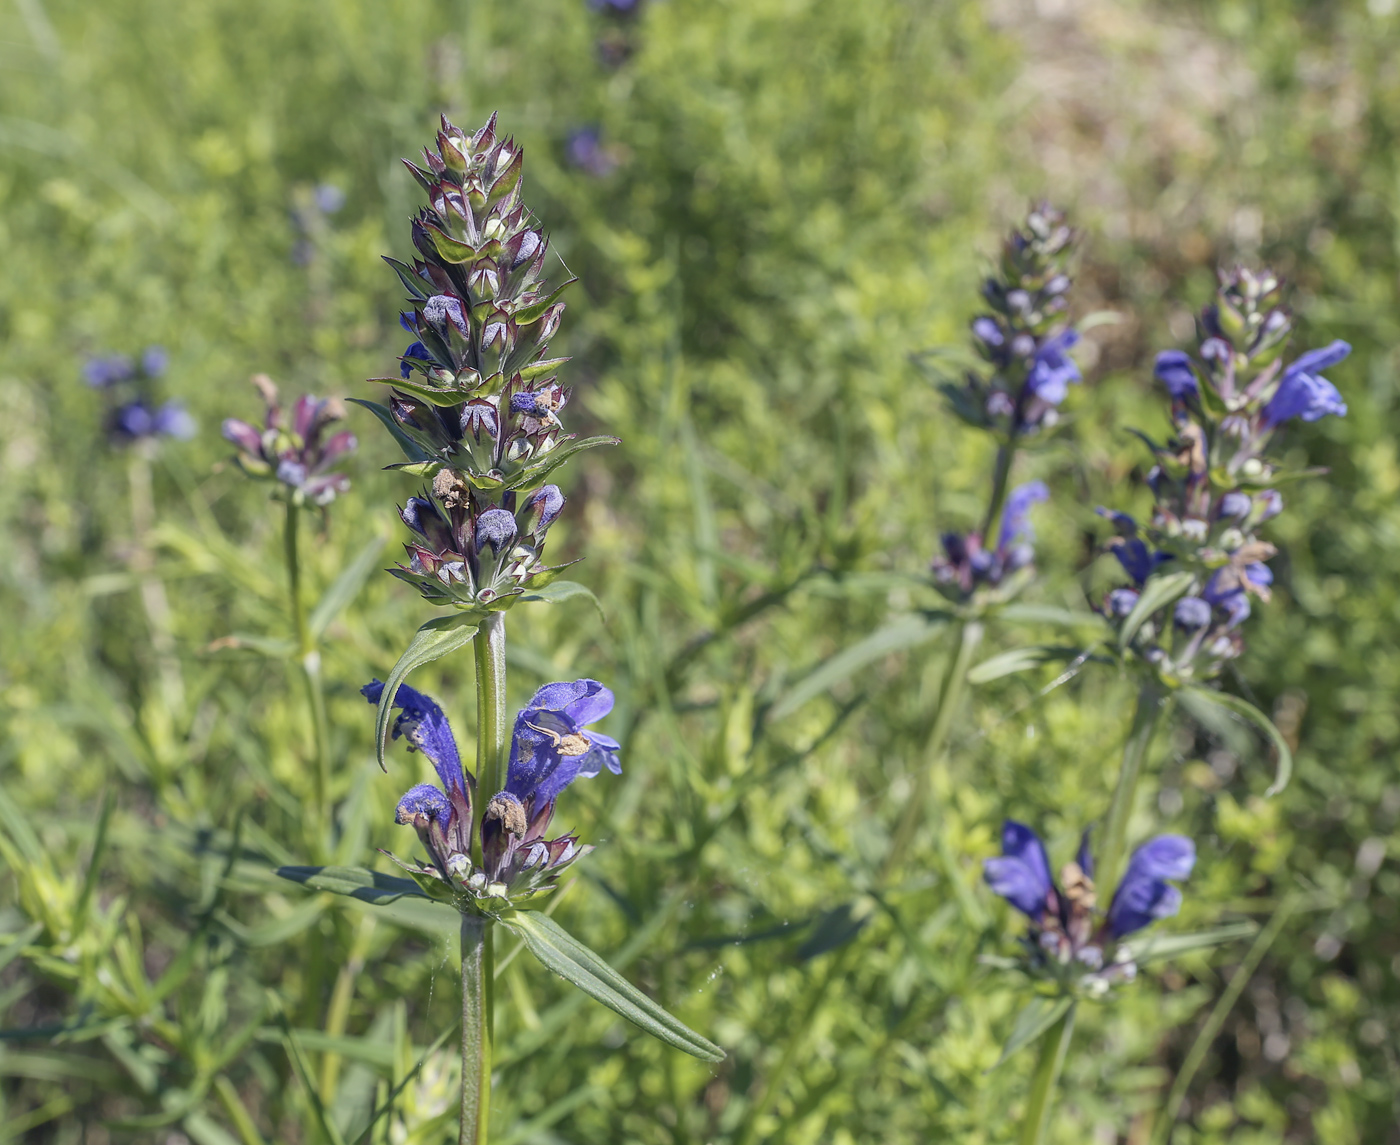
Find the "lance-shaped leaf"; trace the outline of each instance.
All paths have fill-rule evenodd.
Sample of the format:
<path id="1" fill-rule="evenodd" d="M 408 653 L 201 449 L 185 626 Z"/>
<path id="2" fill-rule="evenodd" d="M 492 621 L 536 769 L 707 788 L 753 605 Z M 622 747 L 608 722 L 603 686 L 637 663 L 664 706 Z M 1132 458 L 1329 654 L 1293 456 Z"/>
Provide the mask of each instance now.
<path id="1" fill-rule="evenodd" d="M 347 400 L 370 411 L 389 431 L 410 462 L 419 463 L 433 461 L 432 457 L 407 435 L 395 420 L 389 409 L 382 404 L 361 399 L 352 398 Z"/>
<path id="2" fill-rule="evenodd" d="M 381 768 L 385 768 L 385 754 L 393 701 L 399 686 L 411 671 L 420 666 L 438 659 L 464 646 L 472 640 L 480 623 L 480 617 L 470 612 L 440 617 L 426 623 L 418 629 L 409 646 L 391 671 L 382 692 L 376 715 L 376 754 Z"/>
<path id="3" fill-rule="evenodd" d="M 513 490 L 524 491 L 543 483 L 544 479 L 575 454 L 597 446 L 620 444 L 620 438 L 608 435 L 598 435 L 587 438 L 564 440 L 553 449 L 524 467 L 519 475 L 507 482 L 506 487 Z"/>
<path id="4" fill-rule="evenodd" d="M 583 597 L 592 603 L 601 618 L 607 619 L 601 603 L 593 592 L 581 583 L 559 579 L 538 588 L 529 588 L 520 599 L 525 601 L 557 603 L 577 597 Z"/>
<path id="5" fill-rule="evenodd" d="M 1198 950 L 1211 948 L 1238 939 L 1251 937 L 1260 929 L 1254 922 L 1244 921 L 1225 925 L 1205 931 L 1175 934 L 1148 935 L 1139 942 L 1134 941 L 1127 944 L 1133 959 L 1139 965 L 1144 965 L 1178 956 Z"/>
<path id="6" fill-rule="evenodd" d="M 443 408 L 450 408 L 461 404 L 471 398 L 471 391 L 459 389 L 449 389 L 427 385 L 413 380 L 394 377 L 379 377 L 368 380 L 388 385 L 412 396 L 418 397 L 436 406 Z"/>
<path id="7" fill-rule="evenodd" d="M 718 1062 L 726 1056 L 722 1049 L 690 1029 L 630 983 L 596 953 L 573 938 L 548 916 L 534 911 L 514 911 L 502 916 L 499 922 L 522 939 L 527 949 L 547 968 L 579 987 L 582 991 L 653 1036 L 702 1060 Z"/>
<path id="8" fill-rule="evenodd" d="M 1004 1046 L 1001 1055 L 992 1068 L 996 1069 L 1021 1049 L 1037 1040 L 1068 1011 L 1074 1000 L 1069 996 L 1049 997 L 1037 994 L 1021 1011 L 1011 1034 Z"/>
<path id="9" fill-rule="evenodd" d="M 375 537 L 364 546 L 351 562 L 347 564 L 316 605 L 308 621 L 308 625 L 313 635 L 319 638 L 329 625 L 358 594 L 370 574 L 377 566 L 387 538 L 382 535 Z"/>
<path id="10" fill-rule="evenodd" d="M 1293 767 L 1293 756 L 1288 743 L 1271 719 L 1262 711 L 1242 698 L 1229 693 L 1201 687 L 1192 687 L 1184 690 L 1188 704 L 1197 701 L 1224 709 L 1228 712 L 1245 720 L 1263 732 L 1273 745 L 1277 755 L 1275 780 L 1265 792 L 1266 796 L 1272 796 L 1282 791 L 1290 781 Z"/>
<path id="11" fill-rule="evenodd" d="M 1045 663 L 1058 660 L 1073 660 L 1082 654 L 1080 649 L 1068 647 L 1044 646 L 1029 646 L 1008 651 L 989 658 L 971 669 L 967 676 L 968 682 L 976 685 L 986 683 L 1010 675 L 1022 672 Z"/>
<path id="12" fill-rule="evenodd" d="M 282 866 L 276 872 L 278 876 L 303 885 L 312 890 L 325 891 L 376 905 L 384 905 L 405 897 L 428 898 L 414 881 L 358 867 L 316 866 Z"/>
<path id="13" fill-rule="evenodd" d="M 945 618 L 939 615 L 918 614 L 897 619 L 830 658 L 798 682 L 775 701 L 768 714 L 768 720 L 778 720 L 795 711 L 805 703 L 850 677 L 865 666 L 896 652 L 913 648 L 932 638 L 945 623 Z"/>
<path id="14" fill-rule="evenodd" d="M 1193 572 L 1185 570 L 1150 578 L 1146 583 L 1135 605 L 1123 623 L 1119 636 L 1119 650 L 1126 650 L 1139 629 L 1154 613 L 1183 595 L 1190 589 L 1196 578 Z"/>

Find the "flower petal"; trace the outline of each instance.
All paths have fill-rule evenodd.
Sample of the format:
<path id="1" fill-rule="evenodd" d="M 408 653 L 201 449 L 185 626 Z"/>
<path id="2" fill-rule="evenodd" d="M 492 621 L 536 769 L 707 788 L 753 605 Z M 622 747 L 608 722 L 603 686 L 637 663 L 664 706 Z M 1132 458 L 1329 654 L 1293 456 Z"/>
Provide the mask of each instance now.
<path id="1" fill-rule="evenodd" d="M 1019 822 L 1006 820 L 1002 830 L 1003 853 L 1001 858 L 989 859 L 984 864 L 984 877 L 991 889 L 1035 921 L 1039 921 L 1045 910 L 1047 899 L 1054 888 L 1043 843 L 1031 828 Z"/>
<path id="2" fill-rule="evenodd" d="M 448 792 L 464 797 L 464 772 L 453 733 L 441 707 L 433 700 L 405 684 L 400 684 L 392 705 L 402 710 L 393 727 L 393 738 L 406 737 L 411 750 L 420 750 L 431 762 Z M 376 679 L 360 690 L 368 702 L 377 706 L 383 693 L 383 683 Z"/>

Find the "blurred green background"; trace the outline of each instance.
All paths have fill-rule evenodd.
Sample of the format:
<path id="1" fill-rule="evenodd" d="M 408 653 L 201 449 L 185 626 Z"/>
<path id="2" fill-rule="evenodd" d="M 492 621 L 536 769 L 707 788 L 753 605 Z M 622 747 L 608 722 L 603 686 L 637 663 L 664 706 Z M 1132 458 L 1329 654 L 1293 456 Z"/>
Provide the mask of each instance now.
<path id="1" fill-rule="evenodd" d="M 1013 978 L 979 964 L 1021 928 L 979 885 L 1003 814 L 1040 823 L 1057 860 L 1105 806 L 1132 700 L 1130 683 L 1094 666 L 1041 700 L 1049 670 L 975 689 L 908 876 L 869 917 L 845 974 L 823 980 L 821 912 L 868 888 L 909 782 L 946 652 L 917 584 L 944 527 L 968 527 L 984 501 L 991 445 L 954 422 L 911 354 L 963 344 L 981 272 L 1031 197 L 1049 196 L 1087 232 L 1074 309 L 1122 316 L 1090 334 L 1063 429 L 1017 473 L 1049 481 L 1055 498 L 1039 512 L 1038 603 L 1077 608 L 1112 572 L 1097 556 L 1093 505 L 1143 506 L 1142 451 L 1126 429 L 1163 430 L 1150 355 L 1187 341 L 1218 264 L 1263 260 L 1290 277 L 1306 346 L 1345 337 L 1356 353 L 1332 374 L 1352 412 L 1290 433 L 1287 449 L 1331 475 L 1296 487 L 1276 523 L 1278 592 L 1255 616 L 1237 682 L 1298 744 L 1298 776 L 1282 797 L 1263 800 L 1272 765 L 1247 729 L 1177 720 L 1145 788 L 1132 831 L 1185 830 L 1201 845 L 1180 927 L 1271 917 L 1286 893 L 1305 892 L 1212 1043 L 1174 1142 L 1400 1142 L 1400 874 L 1391 851 L 1400 810 L 1400 623 L 1396 357 L 1400 255 L 1400 15 L 1394 2 L 649 0 L 629 14 L 572 0 L 108 0 L 0 0 L 0 927 L 0 1141 L 225 1145 L 328 1140 L 315 1106 L 351 1140 L 457 1012 L 450 923 L 310 896 L 270 875 L 276 864 L 309 861 L 310 744 L 292 666 L 257 649 L 288 630 L 277 508 L 231 464 L 218 422 L 261 412 L 247 376 L 267 371 L 286 391 L 371 397 L 403 348 L 397 283 L 378 256 L 405 256 L 418 189 L 397 161 L 429 141 L 439 110 L 470 129 L 494 110 L 526 149 L 526 197 L 579 279 L 555 350 L 573 355 L 571 427 L 621 436 L 566 471 L 570 505 L 550 545 L 601 598 L 607 621 L 579 600 L 510 614 L 511 703 L 548 679 L 593 675 L 616 689 L 625 772 L 571 788 L 560 818 L 599 846 L 557 908 L 567 926 L 731 1055 L 713 1069 L 651 1042 L 521 958 L 501 972 L 496 1142 L 1011 1142 L 1032 1056 L 990 1071 L 1024 995 Z M 1247 943 L 1177 962 L 1081 1019 L 1051 1140 L 1144 1143 L 1176 1071 Z M 380 774 L 360 684 L 387 671 L 428 609 L 406 586 L 376 572 L 325 630 L 341 861 L 383 864 L 372 848 L 414 849 L 391 810 L 422 764 L 398 749 Z M 402 531 L 392 510 L 410 491 L 386 434 L 358 409 L 353 485 L 307 542 L 313 598 L 361 557 L 387 565 Z M 152 522 L 143 520 L 141 458 L 106 441 L 102 397 L 82 384 L 86 358 L 167 346 L 166 392 L 187 402 L 201 430 L 155 457 Z M 454 1140 L 450 1037 L 365 1138 L 395 1144 Z M 414 677 L 472 734 L 471 659 L 462 654 Z M 769 1112 L 754 1110 L 811 998 L 817 1009 Z M 906 635 L 857 669 L 833 656 L 891 624 Z M 999 626 L 987 653 L 1063 633 Z M 152 629 L 148 595 L 159 582 L 170 600 L 164 633 Z M 323 183 L 345 192 L 334 213 L 313 205 Z M 114 810 L 93 864 L 104 802 Z"/>

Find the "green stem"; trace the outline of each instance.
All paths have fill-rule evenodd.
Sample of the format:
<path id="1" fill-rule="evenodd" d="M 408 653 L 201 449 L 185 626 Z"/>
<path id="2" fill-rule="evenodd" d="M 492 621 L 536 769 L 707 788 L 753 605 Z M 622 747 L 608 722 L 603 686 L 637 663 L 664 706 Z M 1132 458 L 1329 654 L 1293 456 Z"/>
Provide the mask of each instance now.
<path id="1" fill-rule="evenodd" d="M 491 920 L 477 915 L 462 915 L 462 969 L 463 1003 L 461 1118 L 459 1145 L 487 1145 L 494 1035 L 494 944 Z M 477 744 L 473 842 L 474 862 L 481 865 L 481 825 L 488 799 L 501 789 L 507 727 L 506 700 L 505 628 L 504 613 L 492 613 L 483 621 L 473 642 L 477 698 Z"/>
<path id="2" fill-rule="evenodd" d="M 1077 1003 L 1072 1003 L 1069 1009 L 1042 1037 L 1040 1057 L 1033 1077 L 1020 1139 L 1020 1145 L 1040 1145 L 1048 1126 L 1053 1105 L 1054 1094 L 1072 1037 Z"/>
<path id="3" fill-rule="evenodd" d="M 149 446 L 147 442 L 137 442 L 131 447 L 128 470 L 132 529 L 132 547 L 130 561 L 148 623 L 161 687 L 168 717 L 174 718 L 184 707 L 184 685 L 173 630 L 172 612 L 163 582 L 155 573 L 150 537 L 155 521 L 155 514 Z"/>
<path id="4" fill-rule="evenodd" d="M 304 682 L 311 719 L 315 762 L 314 820 L 318 846 L 323 849 L 328 845 L 330 767 L 328 725 L 321 671 L 320 653 L 310 629 L 302 591 L 299 552 L 300 511 L 295 502 L 287 500 L 284 533 L 284 551 L 288 574 L 289 603 L 301 672 Z"/>
<path id="5" fill-rule="evenodd" d="M 477 748 L 476 765 L 477 787 L 474 811 L 475 829 L 473 837 L 479 863 L 480 828 L 486 805 L 491 797 L 503 788 L 502 764 L 505 748 L 507 725 L 505 687 L 506 674 L 505 655 L 505 622 L 503 613 L 492 613 L 482 622 L 473 643 L 477 688 Z"/>
<path id="6" fill-rule="evenodd" d="M 1245 958 L 1236 971 L 1192 1045 L 1171 1087 L 1162 1114 L 1154 1127 L 1151 1139 L 1154 1145 L 1166 1145 L 1178 1118 L 1190 1085 L 1224 1023 L 1262 959 L 1302 901 L 1301 896 L 1293 895 L 1284 899 L 1263 931 L 1258 934 Z"/>
<path id="7" fill-rule="evenodd" d="M 754 1145 L 759 1124 L 768 1113 L 782 1090 L 783 1084 L 801 1052 L 808 1048 L 810 1029 L 833 982 L 843 973 L 850 954 L 855 948 L 854 942 L 848 942 L 833 953 L 823 974 L 816 978 L 802 1011 L 793 1027 L 782 1056 L 774 1069 L 768 1076 L 763 1090 L 747 1115 L 736 1136 L 736 1145 Z"/>
<path id="8" fill-rule="evenodd" d="M 1109 903 L 1120 875 L 1126 849 L 1127 832 L 1141 771 L 1153 737 L 1164 721 L 1166 710 L 1165 698 L 1156 683 L 1146 681 L 1139 691 L 1130 732 L 1124 747 L 1121 767 L 1106 821 L 1095 874 L 1098 902 Z"/>
<path id="9" fill-rule="evenodd" d="M 494 974 L 491 920 L 481 915 L 463 914 L 461 924 L 462 983 L 461 1110 L 459 1145 L 486 1145 L 489 1118 L 491 1065 L 493 1046 L 492 1000 Z"/>
<path id="10" fill-rule="evenodd" d="M 1006 497 L 1010 474 L 1016 452 L 1016 434 L 1012 433 L 1004 444 L 999 446 L 994 471 L 992 493 L 980 532 L 984 548 L 996 548 L 995 543 L 991 539 L 993 530 L 997 525 Z"/>
<path id="11" fill-rule="evenodd" d="M 960 620 L 953 631 L 955 650 L 941 684 L 937 710 L 924 751 L 924 765 L 919 769 L 914 788 L 895 831 L 878 879 L 882 885 L 898 868 L 924 815 L 931 792 L 935 773 L 941 762 L 956 712 L 962 696 L 973 657 L 982 638 L 984 628 L 978 621 Z"/>

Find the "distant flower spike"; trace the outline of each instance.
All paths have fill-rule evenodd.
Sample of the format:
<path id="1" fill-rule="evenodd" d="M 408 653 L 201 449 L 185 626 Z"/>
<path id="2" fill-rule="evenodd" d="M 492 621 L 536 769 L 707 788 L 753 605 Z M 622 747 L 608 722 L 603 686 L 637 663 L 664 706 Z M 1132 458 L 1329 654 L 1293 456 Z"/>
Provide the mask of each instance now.
<path id="1" fill-rule="evenodd" d="M 346 430 L 326 437 L 326 428 L 346 415 L 341 401 L 301 396 L 294 405 L 289 419 L 280 403 L 277 386 L 267 375 L 257 375 L 251 380 L 265 402 L 265 428 L 261 431 L 241 419 L 227 418 L 222 425 L 222 435 L 239 449 L 239 466 L 252 477 L 278 481 L 284 488 L 282 495 L 299 505 L 310 504 L 323 507 L 350 489 L 349 477 L 330 470 L 357 449 L 357 437 Z"/>
<path id="2" fill-rule="evenodd" d="M 1132 589 L 1110 589 L 1100 610 L 1115 625 L 1131 613 L 1125 594 L 1140 591 L 1166 561 L 1166 571 L 1192 573 L 1181 600 L 1134 629 L 1129 647 L 1168 685 L 1213 677 L 1244 649 L 1240 626 L 1250 615 L 1252 595 L 1267 601 L 1273 576 L 1265 562 L 1277 551 L 1255 531 L 1283 510 L 1283 499 L 1272 485 L 1282 477 L 1264 452 L 1276 430 L 1294 420 L 1309 422 L 1348 412 L 1339 390 L 1320 373 L 1346 360 L 1351 346 L 1339 340 L 1284 363 L 1293 318 L 1280 302 L 1282 282 L 1270 272 L 1239 268 L 1221 275 L 1215 301 L 1201 312 L 1199 344 L 1194 357 L 1182 350 L 1166 350 L 1157 355 L 1153 373 L 1169 393 L 1174 437 L 1163 444 L 1150 443 L 1156 461 L 1147 478 L 1155 500 L 1151 521 L 1144 527 L 1125 514 L 1099 510 L 1114 521 L 1116 534 L 1107 543 L 1134 584 Z"/>

